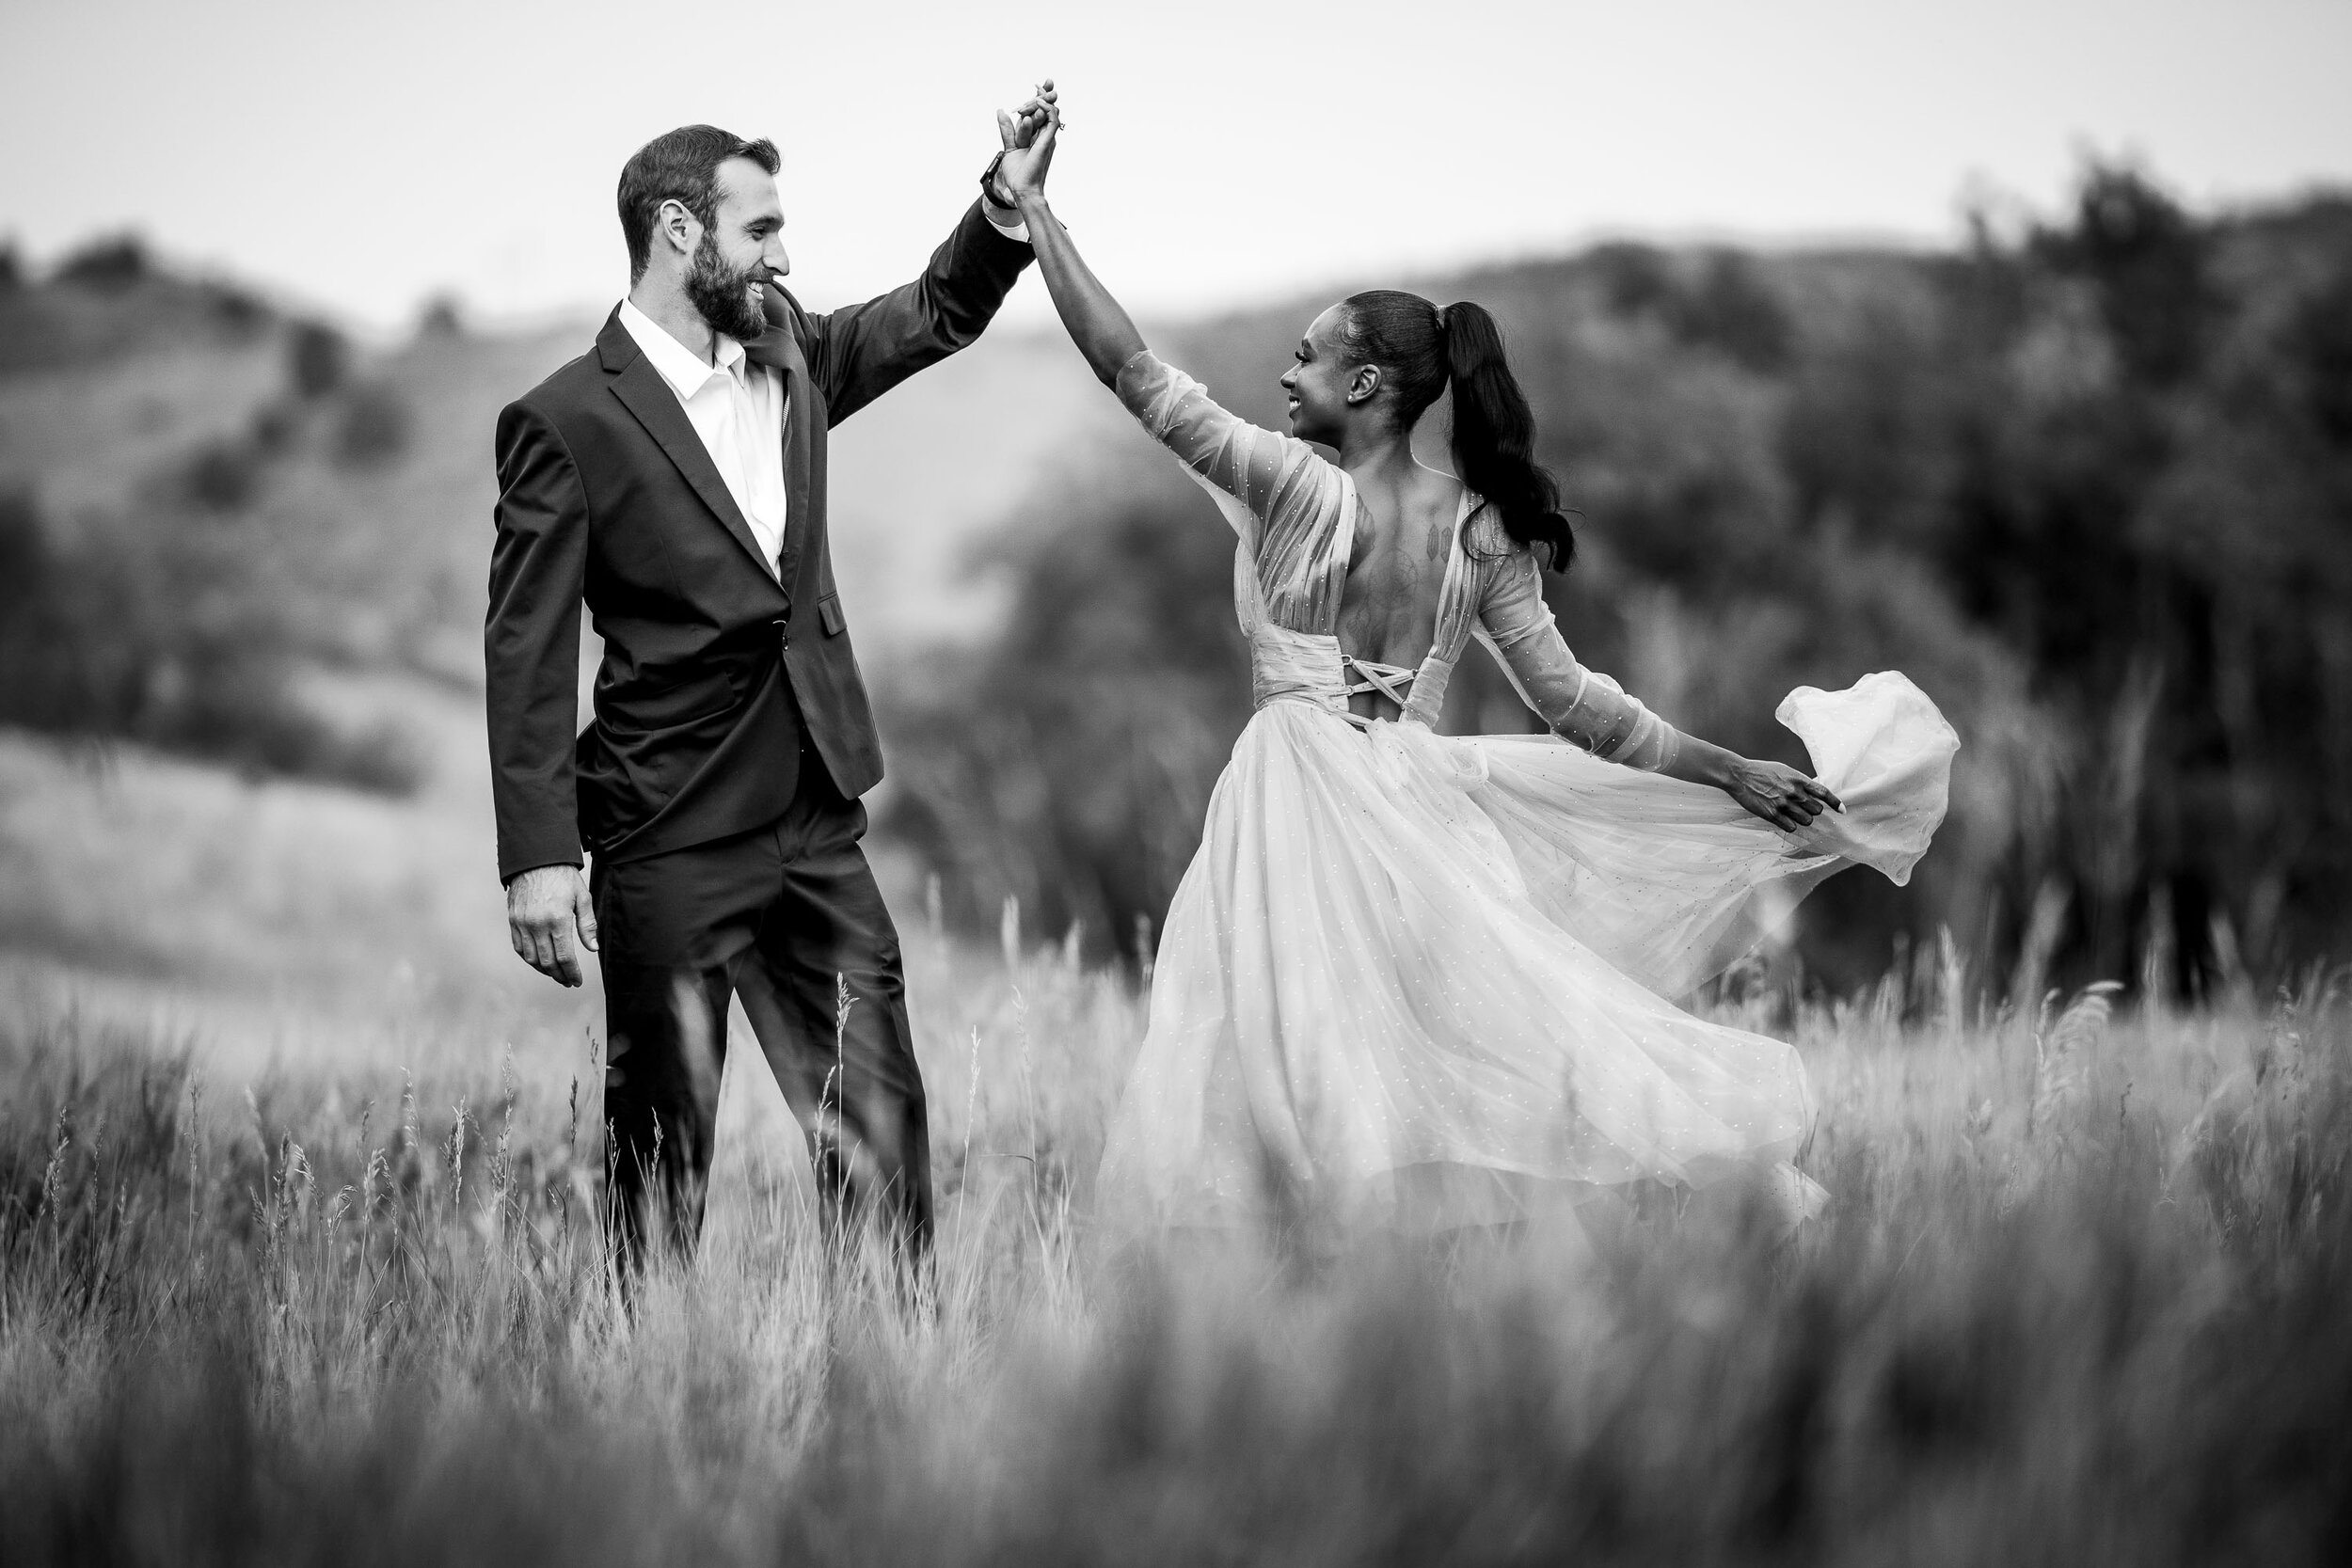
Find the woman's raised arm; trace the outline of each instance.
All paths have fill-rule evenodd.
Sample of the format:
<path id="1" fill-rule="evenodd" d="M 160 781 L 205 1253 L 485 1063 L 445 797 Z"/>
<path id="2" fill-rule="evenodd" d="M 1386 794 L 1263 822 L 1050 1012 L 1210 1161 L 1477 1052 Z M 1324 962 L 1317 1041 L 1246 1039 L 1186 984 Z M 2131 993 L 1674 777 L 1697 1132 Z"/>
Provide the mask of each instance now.
<path id="1" fill-rule="evenodd" d="M 1119 397 L 1148 433 L 1182 461 L 1204 486 L 1229 499 L 1222 506 L 1228 521 L 1260 551 L 1277 547 L 1328 515 L 1344 493 L 1337 473 L 1304 443 L 1251 424 L 1217 404 L 1196 381 L 1152 355 L 1123 308 L 1092 273 L 1043 198 L 1041 186 L 1059 130 L 1058 108 L 1049 101 L 1041 105 L 1047 119 L 1028 147 L 1009 149 L 998 165 L 998 178 L 1017 205 L 1058 314 L 1095 375 Z"/>
<path id="2" fill-rule="evenodd" d="M 1126 311 L 1089 269 L 1066 230 L 1053 215 L 1041 184 L 1059 130 L 1058 108 L 1049 108 L 1047 120 L 1028 148 L 1008 150 L 998 166 L 998 179 L 1013 197 L 1054 304 L 1071 337 L 1099 380 L 1115 388 L 1120 370 L 1147 346 Z"/>

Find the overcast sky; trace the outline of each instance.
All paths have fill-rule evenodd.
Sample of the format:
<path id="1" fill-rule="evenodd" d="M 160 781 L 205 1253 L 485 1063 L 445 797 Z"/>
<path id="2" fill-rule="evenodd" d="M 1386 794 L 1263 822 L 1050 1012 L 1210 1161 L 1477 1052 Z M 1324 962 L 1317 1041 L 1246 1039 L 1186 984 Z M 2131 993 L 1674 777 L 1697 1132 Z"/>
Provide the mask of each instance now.
<path id="1" fill-rule="evenodd" d="M 313 0 L 0 0 L 0 230 L 40 261 L 97 230 L 135 227 L 169 253 L 271 284 L 378 327 L 397 326 L 439 289 L 495 317 L 604 308 L 627 284 L 612 195 L 621 162 L 651 134 L 697 119 L 779 141 L 797 286 L 813 304 L 858 296 L 903 280 L 949 225 L 994 143 L 990 112 L 1049 73 L 1061 81 L 1071 127 L 1055 175 L 1057 207 L 1111 285 L 1149 310 L 1196 309 L 1374 272 L 1560 247 L 1602 234 L 1950 239 L 1964 191 L 1981 186 L 2053 208 L 2087 150 L 2137 155 L 2185 197 L 2208 204 L 2352 182 L 2352 0 L 1987 0 L 1934 5 L 1891 0 L 1618 0 L 1618 4 L 1259 0 L 1152 4 L 896 0 L 690 7 L 581 0 L 411 0 L 364 7 Z"/>

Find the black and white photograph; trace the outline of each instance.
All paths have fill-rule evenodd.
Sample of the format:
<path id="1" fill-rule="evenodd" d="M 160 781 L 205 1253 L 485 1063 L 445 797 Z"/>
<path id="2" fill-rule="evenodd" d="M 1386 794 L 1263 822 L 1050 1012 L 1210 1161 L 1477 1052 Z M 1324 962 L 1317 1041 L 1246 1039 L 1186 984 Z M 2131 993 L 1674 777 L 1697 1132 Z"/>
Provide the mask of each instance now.
<path id="1" fill-rule="evenodd" d="M 2352 10 L 2343 0 L 1561 3 L 659 7 L 613 1 L 8 0 L 0 47 L 0 1562 L 53 1565 L 2067 1564 L 2338 1563 L 2352 1555 Z"/>

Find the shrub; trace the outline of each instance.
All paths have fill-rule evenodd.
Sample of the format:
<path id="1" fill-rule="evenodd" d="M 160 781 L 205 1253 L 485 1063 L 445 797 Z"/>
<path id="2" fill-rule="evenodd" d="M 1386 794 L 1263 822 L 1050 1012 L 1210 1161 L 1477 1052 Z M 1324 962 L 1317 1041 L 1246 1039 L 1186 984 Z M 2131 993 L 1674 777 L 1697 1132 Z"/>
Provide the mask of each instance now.
<path id="1" fill-rule="evenodd" d="M 210 310 L 214 318 L 238 338 L 248 337 L 269 323 L 274 313 L 266 303 L 247 290 L 230 284 L 207 285 Z"/>
<path id="2" fill-rule="evenodd" d="M 288 341 L 288 373 L 291 386 L 299 399 L 311 402 L 331 394 L 343 385 L 349 369 L 349 349 L 346 340 L 332 326 L 314 321 L 307 320 L 294 323 Z"/>
<path id="3" fill-rule="evenodd" d="M 429 300 L 420 314 L 416 335 L 424 340 L 450 340 L 466 336 L 466 329 L 462 307 L 454 295 L 442 293 Z"/>
<path id="4" fill-rule="evenodd" d="M 59 602 L 70 586 L 61 581 L 60 565 L 32 490 L 20 486 L 0 491 L 0 720 L 56 728 L 75 706 L 70 642 L 60 625 Z"/>
<path id="5" fill-rule="evenodd" d="M 16 485 L 0 490 L 0 635 L 18 623 L 16 618 L 40 600 L 49 565 L 49 547 L 37 501 L 29 486 Z"/>
<path id="6" fill-rule="evenodd" d="M 0 492 L 0 721 L 55 734 L 119 736 L 228 764 L 251 773 L 305 776 L 392 795 L 412 792 L 425 776 L 425 759 L 413 737 L 393 724 L 352 732 L 310 711 L 295 689 L 292 635 L 271 606 L 236 578 L 246 569 L 246 557 L 179 530 L 166 531 L 162 545 L 100 526 L 65 551 L 51 542 L 30 492 Z"/>
<path id="7" fill-rule="evenodd" d="M 2352 261 L 2346 261 L 2328 283 L 2306 303 L 2290 340 L 2301 345 L 2307 385 L 2306 399 L 2313 423 L 2340 451 L 2352 451 Z"/>
<path id="8" fill-rule="evenodd" d="M 221 439 L 204 445 L 188 462 L 183 478 L 187 499 L 207 512 L 221 513 L 242 510 L 256 499 L 261 487 L 263 455 L 255 443 L 235 439 Z"/>
<path id="9" fill-rule="evenodd" d="M 249 442 L 255 451 L 265 456 L 278 457 L 290 451 L 301 427 L 299 411 L 281 399 L 265 404 L 255 413 L 248 430 Z"/>
<path id="10" fill-rule="evenodd" d="M 396 388 L 381 381 L 363 381 L 351 386 L 344 397 L 335 438 L 335 456 L 340 463 L 354 469 L 382 467 L 403 454 L 410 441 L 413 420 L 407 402 Z"/>
<path id="11" fill-rule="evenodd" d="M 97 238 L 72 252 L 58 265 L 56 275 L 58 280 L 103 293 L 121 293 L 146 280 L 153 271 L 144 241 L 134 233 Z"/>

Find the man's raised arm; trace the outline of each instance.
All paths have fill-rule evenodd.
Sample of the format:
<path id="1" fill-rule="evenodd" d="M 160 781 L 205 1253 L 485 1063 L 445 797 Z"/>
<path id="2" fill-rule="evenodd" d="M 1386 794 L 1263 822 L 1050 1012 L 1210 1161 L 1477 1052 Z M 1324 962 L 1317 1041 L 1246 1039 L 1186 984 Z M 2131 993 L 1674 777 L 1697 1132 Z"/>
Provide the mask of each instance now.
<path id="1" fill-rule="evenodd" d="M 827 399 L 829 422 L 838 423 L 903 379 L 973 342 L 988 325 L 1032 256 L 1010 199 L 975 201 L 917 278 L 873 300 L 808 319 L 813 337 L 803 344 L 812 375 Z M 1021 111 L 997 116 L 1005 148 L 1027 147 L 1051 113 L 1055 93 L 1050 80 Z"/>

